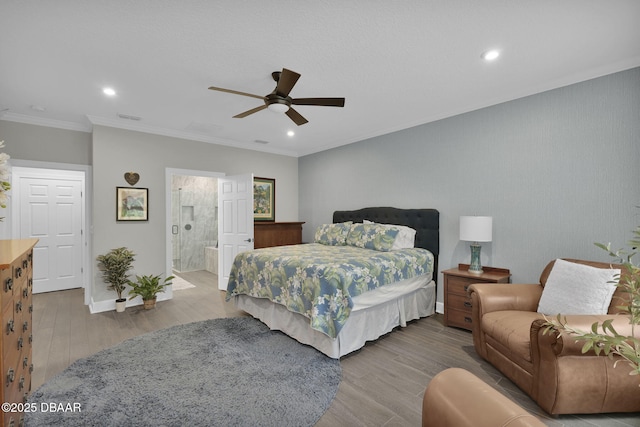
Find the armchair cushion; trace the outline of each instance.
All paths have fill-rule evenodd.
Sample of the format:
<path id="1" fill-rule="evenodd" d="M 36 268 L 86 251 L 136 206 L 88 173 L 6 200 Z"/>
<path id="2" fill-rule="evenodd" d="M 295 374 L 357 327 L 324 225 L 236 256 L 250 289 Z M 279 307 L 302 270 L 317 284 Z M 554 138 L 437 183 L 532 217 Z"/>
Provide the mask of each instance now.
<path id="1" fill-rule="evenodd" d="M 568 315 L 575 314 L 606 314 L 610 305 L 613 294 L 616 289 L 615 280 L 621 273 L 621 269 L 605 268 L 599 268 L 587 265 L 570 262 L 557 258 L 549 275 L 540 299 L 537 311 L 544 314 L 553 315 L 560 313 Z"/>

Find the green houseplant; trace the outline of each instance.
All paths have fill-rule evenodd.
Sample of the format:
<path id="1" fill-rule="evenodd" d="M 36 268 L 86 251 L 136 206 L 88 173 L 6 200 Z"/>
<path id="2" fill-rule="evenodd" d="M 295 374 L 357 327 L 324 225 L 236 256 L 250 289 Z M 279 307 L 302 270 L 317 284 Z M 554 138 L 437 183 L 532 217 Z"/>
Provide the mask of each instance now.
<path id="1" fill-rule="evenodd" d="M 132 287 L 129 292 L 130 300 L 138 296 L 142 297 L 145 309 L 151 309 L 155 307 L 157 294 L 164 291 L 165 287 L 171 285 L 174 276 L 170 276 L 161 281 L 160 275 L 146 275 L 140 276 L 136 275 L 136 280 L 127 282 Z"/>
<path id="2" fill-rule="evenodd" d="M 582 350 L 583 354 L 592 349 L 598 355 L 602 353 L 610 357 L 616 355 L 622 358 L 615 363 L 624 360 L 632 369 L 629 375 L 640 375 L 640 339 L 636 334 L 636 326 L 640 326 L 640 265 L 632 259 L 637 255 L 640 248 L 640 225 L 633 232 L 635 237 L 629 241 L 630 251 L 620 250 L 615 251 L 611 249 L 611 244 L 596 243 L 597 246 L 604 250 L 620 264 L 624 266 L 626 272 L 616 279 L 616 286 L 622 289 L 627 296 L 624 303 L 619 308 L 630 315 L 631 334 L 627 336 L 619 334 L 613 326 L 611 319 L 598 323 L 593 323 L 590 331 L 588 332 L 572 328 L 567 322 L 567 320 L 559 315 L 557 319 L 548 321 L 546 325 L 545 334 L 555 329 L 559 334 L 569 335 L 584 343 Z"/>
<path id="3" fill-rule="evenodd" d="M 96 258 L 98 262 L 98 267 L 102 272 L 102 277 L 105 282 L 109 284 L 109 288 L 117 292 L 118 297 L 116 300 L 116 311 L 123 312 L 126 305 L 126 299 L 122 296 L 128 282 L 129 276 L 129 271 L 135 258 L 134 252 L 125 247 L 120 247 L 109 251 L 107 254 L 100 255 Z"/>

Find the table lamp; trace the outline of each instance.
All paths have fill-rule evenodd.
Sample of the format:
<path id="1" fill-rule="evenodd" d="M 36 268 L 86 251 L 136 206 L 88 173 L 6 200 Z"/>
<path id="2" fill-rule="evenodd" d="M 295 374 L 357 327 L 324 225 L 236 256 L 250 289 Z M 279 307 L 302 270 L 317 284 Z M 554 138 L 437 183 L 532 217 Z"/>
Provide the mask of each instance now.
<path id="1" fill-rule="evenodd" d="M 460 240 L 474 242 L 470 244 L 471 252 L 471 261 L 468 272 L 476 274 L 482 274 L 483 272 L 480 259 L 481 247 L 480 242 L 492 242 L 492 217 L 486 216 L 460 216 Z"/>

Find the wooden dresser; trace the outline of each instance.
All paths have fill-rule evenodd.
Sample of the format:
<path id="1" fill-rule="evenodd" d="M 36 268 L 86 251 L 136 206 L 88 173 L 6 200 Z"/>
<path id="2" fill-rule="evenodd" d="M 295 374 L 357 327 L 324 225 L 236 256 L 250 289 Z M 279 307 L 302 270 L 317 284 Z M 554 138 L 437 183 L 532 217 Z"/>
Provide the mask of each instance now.
<path id="1" fill-rule="evenodd" d="M 33 248 L 39 239 L 21 239 L 19 240 L 0 240 L 0 299 L 3 319 L 2 328 L 2 337 L 0 344 L 2 355 L 0 363 L 0 384 L 3 407 L 2 422 L 0 426 L 16 426 L 23 425 L 23 406 L 31 387 L 31 373 L 33 369 L 32 354 L 32 322 Z"/>
<path id="2" fill-rule="evenodd" d="M 305 222 L 254 222 L 254 248 L 256 249 L 268 247 L 298 244 L 302 243 L 302 225 Z"/>

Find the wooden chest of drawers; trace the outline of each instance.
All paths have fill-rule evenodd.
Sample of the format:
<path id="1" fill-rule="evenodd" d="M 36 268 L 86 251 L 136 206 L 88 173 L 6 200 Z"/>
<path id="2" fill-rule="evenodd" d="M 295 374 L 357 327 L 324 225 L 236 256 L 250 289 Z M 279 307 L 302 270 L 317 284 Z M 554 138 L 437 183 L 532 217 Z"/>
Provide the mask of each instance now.
<path id="1" fill-rule="evenodd" d="M 2 356 L 0 363 L 0 382 L 2 403 L 10 404 L 3 406 L 2 426 L 18 426 L 23 424 L 23 415 L 19 410 L 26 399 L 31 387 L 31 373 L 33 369 L 32 356 L 32 313 L 33 309 L 32 300 L 33 278 L 33 249 L 38 239 L 21 239 L 19 240 L 0 240 L 0 305 L 2 312 L 2 338 L 0 342 L 0 349 Z"/>
<path id="2" fill-rule="evenodd" d="M 278 246 L 299 244 L 302 243 L 302 225 L 305 222 L 254 222 L 254 249 Z"/>
<path id="3" fill-rule="evenodd" d="M 483 267 L 484 272 L 480 274 L 469 273 L 467 264 L 459 264 L 458 268 L 443 271 L 444 283 L 444 322 L 445 326 L 453 326 L 469 330 L 472 330 L 472 318 L 471 314 L 472 308 L 471 300 L 467 294 L 468 286 L 474 283 L 508 283 L 510 279 L 510 273 L 508 269 L 488 267 Z"/>

